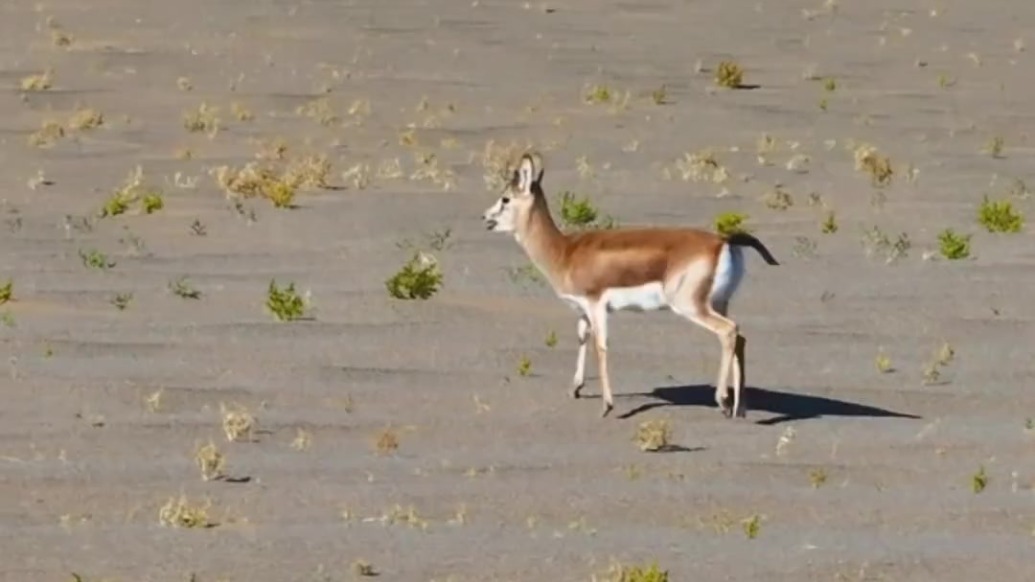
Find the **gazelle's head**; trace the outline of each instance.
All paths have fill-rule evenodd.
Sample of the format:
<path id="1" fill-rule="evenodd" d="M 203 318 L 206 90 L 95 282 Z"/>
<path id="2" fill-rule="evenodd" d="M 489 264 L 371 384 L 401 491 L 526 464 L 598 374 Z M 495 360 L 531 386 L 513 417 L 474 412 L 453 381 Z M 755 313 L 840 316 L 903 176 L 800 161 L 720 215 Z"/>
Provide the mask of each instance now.
<path id="1" fill-rule="evenodd" d="M 519 166 L 514 171 L 511 179 L 504 189 L 500 198 L 482 214 L 488 230 L 496 232 L 516 232 L 522 224 L 526 224 L 535 202 L 536 196 L 542 196 L 541 183 L 543 172 L 540 156 L 533 154 L 523 154 Z"/>

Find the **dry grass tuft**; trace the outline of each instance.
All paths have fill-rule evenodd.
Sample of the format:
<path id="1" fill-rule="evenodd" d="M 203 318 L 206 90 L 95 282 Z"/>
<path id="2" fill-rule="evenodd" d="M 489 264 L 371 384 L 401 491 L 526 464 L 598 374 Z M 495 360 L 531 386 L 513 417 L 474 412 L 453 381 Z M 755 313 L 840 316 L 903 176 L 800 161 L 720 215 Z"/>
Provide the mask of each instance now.
<path id="1" fill-rule="evenodd" d="M 382 516 L 381 520 L 385 525 L 404 524 L 417 529 L 426 530 L 429 524 L 427 520 L 422 518 L 413 506 L 404 508 L 397 503 Z"/>
<path id="2" fill-rule="evenodd" d="M 230 409 L 221 403 L 220 407 L 222 418 L 222 426 L 227 439 L 232 442 L 252 440 L 252 435 L 257 422 L 255 417 L 242 407 L 236 407 L 236 409 Z"/>
<path id="3" fill-rule="evenodd" d="M 232 115 L 239 121 L 246 122 L 254 120 L 255 116 L 245 105 L 239 102 L 233 102 L 230 107 Z"/>
<path id="4" fill-rule="evenodd" d="M 66 124 L 67 128 L 76 131 L 83 131 L 97 128 L 104 124 L 104 120 L 103 115 L 99 112 L 90 108 L 78 108 L 70 117 Z"/>
<path id="5" fill-rule="evenodd" d="M 271 201 L 276 208 L 292 208 L 296 189 L 293 183 L 286 180 L 272 167 L 251 162 L 240 168 L 222 166 L 215 168 L 211 171 L 217 182 L 230 198 L 239 196 L 244 198 L 261 197 Z"/>
<path id="6" fill-rule="evenodd" d="M 325 155 L 311 155 L 291 161 L 285 165 L 275 164 L 272 160 L 284 160 L 287 147 L 283 142 L 275 142 L 266 146 L 257 156 L 269 160 L 264 162 L 251 162 L 240 168 L 222 166 L 215 168 L 210 172 L 229 197 L 241 197 L 245 198 L 260 197 L 268 199 L 278 208 L 292 208 L 296 192 L 300 189 L 330 189 L 334 187 L 329 184 L 327 178 L 331 171 L 331 165 Z"/>
<path id="7" fill-rule="evenodd" d="M 605 574 L 603 580 L 599 580 L 595 574 L 593 577 L 593 582 L 669 582 L 669 577 L 668 572 L 659 568 L 656 562 L 648 566 L 626 565 L 617 562 L 613 562 Z"/>
<path id="8" fill-rule="evenodd" d="M 298 451 L 303 451 L 310 448 L 312 441 L 311 434 L 306 430 L 299 428 L 296 433 L 296 436 L 291 444 L 292 448 Z"/>
<path id="9" fill-rule="evenodd" d="M 296 114 L 316 120 L 322 125 L 328 127 L 337 124 L 340 120 L 339 116 L 335 113 L 328 99 L 322 96 L 296 108 Z"/>
<path id="10" fill-rule="evenodd" d="M 194 458 L 195 462 L 198 465 L 203 481 L 217 480 L 225 477 L 224 469 L 226 461 L 224 455 L 220 452 L 211 440 L 205 445 L 200 447 L 196 450 Z"/>
<path id="11" fill-rule="evenodd" d="M 663 450 L 670 446 L 671 436 L 671 426 L 668 420 L 660 419 L 656 419 L 642 422 L 639 425 L 635 436 L 635 440 L 642 451 L 647 451 L 654 452 Z"/>
<path id="12" fill-rule="evenodd" d="M 374 443 L 375 449 L 378 454 L 384 456 L 392 454 L 398 450 L 400 442 L 397 431 L 390 427 L 387 427 L 379 433 Z"/>
<path id="13" fill-rule="evenodd" d="M 868 173 L 871 178 L 871 183 L 878 188 L 887 186 L 891 183 L 894 173 L 889 157 L 880 155 L 876 147 L 868 144 L 861 144 L 855 148 L 853 153 L 855 162 L 855 167 L 856 171 L 862 171 Z"/>
<path id="14" fill-rule="evenodd" d="M 52 88 L 53 78 L 53 71 L 49 69 L 41 73 L 22 78 L 20 82 L 20 87 L 22 91 L 44 91 Z"/>
<path id="15" fill-rule="evenodd" d="M 736 62 L 730 61 L 721 61 L 718 66 L 715 73 L 715 82 L 717 86 L 734 89 L 739 88 L 743 86 L 743 70 Z"/>
<path id="16" fill-rule="evenodd" d="M 218 116 L 218 109 L 203 102 L 197 110 L 185 112 L 183 116 L 183 125 L 186 130 L 193 133 L 205 132 L 210 138 L 218 134 L 220 127 L 220 120 Z"/>
<path id="17" fill-rule="evenodd" d="M 51 120 L 47 120 L 42 125 L 40 129 L 33 133 L 28 138 L 28 142 L 31 146 L 39 148 L 47 148 L 51 147 L 59 140 L 63 138 L 66 134 L 64 127 L 60 124 Z"/>
<path id="18" fill-rule="evenodd" d="M 352 563 L 352 567 L 353 575 L 361 577 L 371 577 L 379 575 L 373 565 L 366 561 L 361 559 L 358 559 Z"/>
<path id="19" fill-rule="evenodd" d="M 327 177 L 331 170 L 331 165 L 325 155 L 311 155 L 294 161 L 288 166 L 283 175 L 282 180 L 295 188 L 304 189 L 326 189 L 331 187 L 327 181 Z"/>
<path id="20" fill-rule="evenodd" d="M 687 181 L 692 180 L 696 182 L 703 181 L 708 181 L 718 184 L 722 184 L 728 181 L 729 177 L 728 170 L 717 160 L 713 151 L 708 149 L 693 153 L 689 152 L 684 153 L 683 158 L 676 161 L 674 165 L 682 180 Z M 670 171 L 666 168 L 666 177 L 671 177 Z"/>
<path id="21" fill-rule="evenodd" d="M 480 160 L 484 171 L 484 179 L 487 190 L 498 191 L 511 180 L 511 174 L 521 155 L 530 148 L 530 144 L 523 147 L 515 142 L 504 145 L 497 144 L 495 140 L 491 140 L 486 143 L 480 156 Z"/>
<path id="22" fill-rule="evenodd" d="M 171 498 L 159 509 L 159 522 L 161 526 L 187 528 L 206 528 L 216 526 L 209 518 L 208 511 L 212 504 L 208 501 L 203 505 L 192 505 L 183 494 L 178 498 Z"/>

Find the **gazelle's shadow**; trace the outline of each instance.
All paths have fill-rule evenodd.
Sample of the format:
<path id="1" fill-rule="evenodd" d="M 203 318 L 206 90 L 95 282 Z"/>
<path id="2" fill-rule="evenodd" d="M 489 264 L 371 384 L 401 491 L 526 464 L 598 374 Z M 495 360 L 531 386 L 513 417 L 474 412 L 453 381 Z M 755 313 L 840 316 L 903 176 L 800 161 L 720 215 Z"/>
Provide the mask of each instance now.
<path id="1" fill-rule="evenodd" d="M 776 425 L 784 422 L 817 418 L 826 416 L 918 419 L 923 418 L 913 414 L 897 412 L 859 403 L 800 393 L 745 386 L 743 394 L 749 415 L 754 411 L 762 411 L 774 414 L 772 418 L 756 421 L 759 425 Z M 695 406 L 717 408 L 714 398 L 714 387 L 706 385 L 686 385 L 654 388 L 651 392 L 623 395 L 627 397 L 648 397 L 656 400 L 638 406 L 618 416 L 618 418 L 627 419 L 656 408 L 673 406 L 680 407 Z"/>

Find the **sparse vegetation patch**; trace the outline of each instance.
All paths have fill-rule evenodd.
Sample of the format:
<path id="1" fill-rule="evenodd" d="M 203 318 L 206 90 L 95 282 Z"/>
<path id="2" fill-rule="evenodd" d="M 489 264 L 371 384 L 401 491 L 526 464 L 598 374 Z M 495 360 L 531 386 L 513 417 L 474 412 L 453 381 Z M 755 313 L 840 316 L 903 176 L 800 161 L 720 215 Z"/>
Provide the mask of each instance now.
<path id="1" fill-rule="evenodd" d="M 425 300 L 437 293 L 442 284 L 443 276 L 436 259 L 427 253 L 416 251 L 400 270 L 386 280 L 385 285 L 389 295 L 395 299 L 406 300 Z"/>

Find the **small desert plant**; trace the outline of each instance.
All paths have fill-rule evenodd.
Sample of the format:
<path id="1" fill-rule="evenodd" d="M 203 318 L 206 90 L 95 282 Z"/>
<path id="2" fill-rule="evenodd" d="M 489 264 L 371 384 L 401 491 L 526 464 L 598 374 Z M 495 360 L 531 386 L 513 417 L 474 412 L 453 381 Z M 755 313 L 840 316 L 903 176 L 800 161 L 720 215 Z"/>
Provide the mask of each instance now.
<path id="1" fill-rule="evenodd" d="M 924 367 L 923 374 L 923 385 L 933 385 L 939 383 L 941 376 L 940 368 L 936 361 L 931 361 Z"/>
<path id="2" fill-rule="evenodd" d="M 79 256 L 84 266 L 101 270 L 107 270 L 116 266 L 116 262 L 111 260 L 103 253 L 95 249 L 85 250 L 80 249 Z"/>
<path id="3" fill-rule="evenodd" d="M 994 158 L 1003 158 L 1004 140 L 1001 136 L 994 136 L 989 140 L 984 149 L 984 152 Z"/>
<path id="4" fill-rule="evenodd" d="M 52 88 L 53 76 L 53 72 L 49 69 L 41 73 L 21 78 L 20 87 L 22 91 L 44 91 Z"/>
<path id="5" fill-rule="evenodd" d="M 13 280 L 8 279 L 6 283 L 0 287 L 0 305 L 6 304 L 13 299 Z"/>
<path id="6" fill-rule="evenodd" d="M 651 98 L 655 105 L 663 105 L 668 103 L 668 97 L 666 85 L 662 84 L 663 85 L 659 88 L 651 91 Z"/>
<path id="7" fill-rule="evenodd" d="M 561 198 L 560 212 L 562 221 L 568 226 L 581 227 L 590 225 L 597 219 L 599 212 L 586 196 L 578 200 L 574 193 L 567 191 L 562 193 Z"/>
<path id="8" fill-rule="evenodd" d="M 944 342 L 925 366 L 923 372 L 923 384 L 928 385 L 937 384 L 941 379 L 941 369 L 946 367 L 951 363 L 955 356 L 955 350 L 948 342 Z"/>
<path id="9" fill-rule="evenodd" d="M 605 85 L 594 85 L 593 87 L 589 88 L 584 96 L 584 102 L 592 104 L 601 104 L 611 102 L 615 95 L 613 91 Z"/>
<path id="10" fill-rule="evenodd" d="M 749 218 L 744 214 L 736 212 L 724 212 L 716 217 L 714 224 L 716 231 L 721 234 L 727 236 L 740 232 L 746 232 L 747 230 L 742 224 Z"/>
<path id="11" fill-rule="evenodd" d="M 547 335 L 544 342 L 546 346 L 552 348 L 556 346 L 558 342 L 558 338 L 555 331 L 551 330 Z"/>
<path id="12" fill-rule="evenodd" d="M 983 492 L 989 483 L 989 478 L 983 465 L 979 467 L 977 472 L 971 476 L 971 489 L 976 494 Z"/>
<path id="13" fill-rule="evenodd" d="M 768 193 L 763 197 L 763 201 L 767 207 L 776 210 L 786 210 L 792 206 L 793 206 L 793 200 L 790 194 L 781 188 L 777 187 Z"/>
<path id="14" fill-rule="evenodd" d="M 47 148 L 52 146 L 59 140 L 65 136 L 66 132 L 62 125 L 52 120 L 44 121 L 39 130 L 29 135 L 28 142 L 31 146 L 41 148 Z"/>
<path id="15" fill-rule="evenodd" d="M 936 355 L 936 360 L 939 365 L 944 367 L 950 364 L 954 359 L 955 355 L 955 351 L 951 344 L 947 341 L 942 343 Z"/>
<path id="16" fill-rule="evenodd" d="M 98 214 L 101 218 L 121 215 L 126 212 L 134 202 L 141 201 L 142 210 L 147 214 L 151 214 L 162 208 L 164 204 L 161 192 L 156 189 L 147 187 L 144 182 L 142 167 L 138 165 L 129 174 L 120 187 L 115 190 L 102 207 Z"/>
<path id="17" fill-rule="evenodd" d="M 164 207 L 164 199 L 160 193 L 151 191 L 145 194 L 141 199 L 141 205 L 145 214 L 153 214 Z"/>
<path id="18" fill-rule="evenodd" d="M 254 114 L 244 105 L 238 102 L 231 103 L 231 112 L 238 121 L 246 122 L 254 120 Z"/>
<path id="19" fill-rule="evenodd" d="M 532 371 L 532 363 L 531 359 L 527 356 L 523 356 L 518 360 L 517 371 L 518 375 L 524 377 L 531 375 Z"/>
<path id="20" fill-rule="evenodd" d="M 835 78 L 831 77 L 827 77 L 824 81 L 823 87 L 826 92 L 832 92 L 836 91 L 837 87 L 837 83 Z"/>
<path id="21" fill-rule="evenodd" d="M 200 299 L 201 293 L 191 285 L 186 276 L 183 276 L 176 280 L 169 282 L 168 287 L 173 294 L 184 299 Z"/>
<path id="22" fill-rule="evenodd" d="M 901 233 L 894 242 L 890 238 L 882 229 L 875 225 L 864 233 L 864 244 L 867 256 L 872 256 L 879 253 L 885 257 L 885 261 L 888 265 L 899 259 L 907 256 L 912 244 L 907 233 Z"/>
<path id="23" fill-rule="evenodd" d="M 871 182 L 874 187 L 881 188 L 890 185 L 894 175 L 894 171 L 889 157 L 881 155 L 874 146 L 864 144 L 859 146 L 854 150 L 855 166 L 855 170 L 865 172 L 869 174 L 871 178 Z"/>
<path id="24" fill-rule="evenodd" d="M 942 256 L 950 260 L 966 259 L 970 254 L 970 243 L 971 235 L 964 235 L 958 234 L 951 229 L 946 229 L 938 234 L 939 249 Z"/>
<path id="25" fill-rule="evenodd" d="M 743 70 L 735 61 L 721 61 L 718 66 L 715 73 L 715 82 L 717 86 L 736 89 L 743 86 Z"/>
<path id="26" fill-rule="evenodd" d="M 436 294 L 443 282 L 443 275 L 435 258 L 417 250 L 400 270 L 385 281 L 386 289 L 391 297 L 402 300 L 425 300 Z"/>
<path id="27" fill-rule="evenodd" d="M 667 420 L 661 419 L 654 419 L 656 420 L 645 421 L 640 424 L 635 435 L 635 440 L 642 451 L 654 452 L 663 450 L 669 446 L 671 439 L 671 425 Z"/>
<path id="28" fill-rule="evenodd" d="M 884 352 L 883 349 L 880 349 L 875 360 L 875 364 L 878 371 L 883 374 L 894 372 L 894 368 L 890 359 Z"/>
<path id="29" fill-rule="evenodd" d="M 225 435 L 230 442 L 243 441 L 250 441 L 257 421 L 254 416 L 245 409 L 241 407 L 229 408 L 221 403 L 222 427 Z"/>
<path id="30" fill-rule="evenodd" d="M 840 229 L 837 221 L 835 212 L 830 211 L 827 212 L 823 221 L 821 224 L 821 232 L 824 234 L 831 234 L 835 233 Z"/>
<path id="31" fill-rule="evenodd" d="M 195 453 L 194 459 L 201 473 L 201 476 L 204 481 L 217 480 L 224 477 L 225 457 L 217 448 L 213 442 L 209 441 L 206 445 L 198 447 Z"/>
<path id="32" fill-rule="evenodd" d="M 186 112 L 183 117 L 183 124 L 185 129 L 190 132 L 204 132 L 212 136 L 219 132 L 220 125 L 220 121 L 217 115 L 217 110 L 206 103 L 202 103 L 197 110 Z"/>
<path id="33" fill-rule="evenodd" d="M 978 210 L 978 221 L 991 233 L 1016 233 L 1022 230 L 1024 222 L 1023 216 L 1014 209 L 1011 201 L 1006 199 L 992 201 L 986 194 Z"/>
<path id="34" fill-rule="evenodd" d="M 668 582 L 669 578 L 668 571 L 660 569 L 656 562 L 648 566 L 642 566 L 636 565 L 628 566 L 616 563 L 612 565 L 608 572 L 608 577 L 607 582 Z"/>
<path id="35" fill-rule="evenodd" d="M 340 117 L 336 114 L 327 98 L 318 98 L 296 108 L 296 114 L 313 119 L 322 125 L 328 127 L 336 124 L 340 121 Z"/>
<path id="36" fill-rule="evenodd" d="M 78 131 L 82 131 L 96 128 L 104 124 L 104 118 L 102 114 L 94 109 L 86 108 L 78 108 L 71 116 L 66 124 L 69 129 Z"/>
<path id="37" fill-rule="evenodd" d="M 121 190 L 111 196 L 105 203 L 99 213 L 99 217 L 108 217 L 121 215 L 129 209 L 132 200 L 124 196 Z"/>
<path id="38" fill-rule="evenodd" d="M 183 494 L 178 499 L 172 498 L 159 509 L 159 523 L 164 526 L 187 528 L 199 528 L 210 527 L 214 525 L 209 519 L 208 512 L 209 504 L 203 505 L 192 505 Z"/>
<path id="39" fill-rule="evenodd" d="M 274 278 L 269 284 L 265 306 L 279 321 L 293 321 L 302 318 L 306 311 L 306 301 L 296 292 L 294 282 L 289 283 L 283 288 L 278 287 Z"/>
<path id="40" fill-rule="evenodd" d="M 827 482 L 827 472 L 820 466 L 809 471 L 809 480 L 812 487 L 817 489 Z"/>
<path id="41" fill-rule="evenodd" d="M 815 240 L 805 236 L 799 236 L 795 238 L 795 243 L 793 249 L 794 256 L 808 259 L 816 257 L 817 244 Z"/>
<path id="42" fill-rule="evenodd" d="M 111 304 L 121 311 L 126 309 L 129 305 L 133 298 L 133 293 L 117 293 L 111 301 Z"/>
<path id="43" fill-rule="evenodd" d="M 355 560 L 352 565 L 352 571 L 356 576 L 365 577 L 369 577 L 378 576 L 378 573 L 372 564 L 361 559 Z"/>
<path id="44" fill-rule="evenodd" d="M 296 433 L 296 435 L 291 444 L 292 448 L 298 451 L 302 451 L 306 450 L 311 446 L 312 440 L 311 434 L 306 430 L 299 428 Z"/>
<path id="45" fill-rule="evenodd" d="M 746 537 L 749 539 L 756 539 L 760 533 L 761 525 L 761 518 L 756 514 L 744 519 L 741 523 Z"/>
<path id="46" fill-rule="evenodd" d="M 211 171 L 217 181 L 227 194 L 247 198 L 259 196 L 266 198 L 277 208 L 293 208 L 293 202 L 296 191 L 299 185 L 295 180 L 301 178 L 304 173 L 295 172 L 290 175 L 286 173 L 282 175 L 272 168 L 252 162 L 239 169 L 226 166 L 215 168 Z"/>
<path id="47" fill-rule="evenodd" d="M 195 219 L 191 225 L 191 233 L 196 236 L 207 236 L 207 229 L 205 225 L 199 219 Z"/>
<path id="48" fill-rule="evenodd" d="M 374 444 L 375 449 L 378 454 L 383 456 L 393 454 L 399 447 L 400 443 L 397 431 L 390 427 L 387 427 L 379 433 L 376 438 Z"/>

